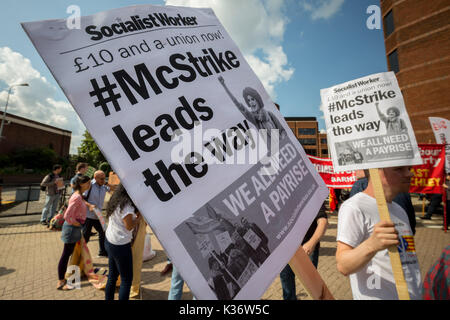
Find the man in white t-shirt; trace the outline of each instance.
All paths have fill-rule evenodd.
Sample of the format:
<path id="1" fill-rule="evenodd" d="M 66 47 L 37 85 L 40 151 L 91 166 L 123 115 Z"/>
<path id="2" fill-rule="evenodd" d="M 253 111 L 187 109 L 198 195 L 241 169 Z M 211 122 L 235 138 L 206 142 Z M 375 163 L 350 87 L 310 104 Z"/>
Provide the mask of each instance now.
<path id="1" fill-rule="evenodd" d="M 415 250 L 413 235 L 409 225 L 407 214 L 399 205 L 392 201 L 395 196 L 402 192 L 408 192 L 412 174 L 409 167 L 393 167 L 379 169 L 380 176 L 388 208 L 392 222 L 380 221 L 373 186 L 370 179 L 366 189 L 344 202 L 339 210 L 337 240 L 337 248 L 336 257 L 338 270 L 343 274 L 350 277 L 351 286 L 354 299 L 369 299 L 394 300 L 398 299 L 393 273 L 387 248 L 395 244 L 398 248 L 405 278 L 411 299 L 421 299 L 422 282 L 417 258 Z"/>

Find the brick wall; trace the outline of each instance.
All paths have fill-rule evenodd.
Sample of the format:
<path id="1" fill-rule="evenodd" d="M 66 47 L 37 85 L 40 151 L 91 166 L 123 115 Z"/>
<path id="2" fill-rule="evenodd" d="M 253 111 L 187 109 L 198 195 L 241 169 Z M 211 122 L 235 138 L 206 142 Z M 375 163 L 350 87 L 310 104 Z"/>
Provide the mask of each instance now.
<path id="1" fill-rule="evenodd" d="M 383 17 L 392 10 L 394 19 L 395 31 L 385 38 L 386 60 L 392 51 L 397 50 L 399 67 L 400 71 L 396 74 L 405 102 L 418 142 L 435 142 L 434 135 L 427 117 L 437 117 L 450 118 L 450 98 L 448 94 L 450 90 L 450 2 L 446 0 L 380 0 Z"/>
<path id="2" fill-rule="evenodd" d="M 297 117 L 285 118 L 289 126 L 294 133 L 297 139 L 307 139 L 314 140 L 314 145 L 301 144 L 306 153 L 316 156 L 320 156 L 319 141 L 318 123 L 317 120 L 306 117 L 305 119 L 301 119 L 301 117 L 296 118 Z M 313 129 L 315 134 L 301 134 L 298 129 Z"/>
<path id="3" fill-rule="evenodd" d="M 42 124 L 23 118 L 8 114 L 7 115 L 7 121 L 4 127 L 2 135 L 6 138 L 0 139 L 0 154 L 7 154 L 19 149 L 41 147 L 51 147 L 59 156 L 64 157 L 68 156 L 70 149 L 71 135 L 70 131 L 63 130 Z M 4 116 L 0 111 L 0 118 Z"/>

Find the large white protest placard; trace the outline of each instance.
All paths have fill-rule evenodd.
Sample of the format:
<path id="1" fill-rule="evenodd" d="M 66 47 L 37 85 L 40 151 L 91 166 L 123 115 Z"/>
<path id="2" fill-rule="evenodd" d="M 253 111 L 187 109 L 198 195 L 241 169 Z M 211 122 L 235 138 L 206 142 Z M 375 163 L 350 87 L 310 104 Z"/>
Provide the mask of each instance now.
<path id="1" fill-rule="evenodd" d="M 336 171 L 342 171 L 350 169 L 370 169 L 370 176 L 373 187 L 373 195 L 376 200 L 380 220 L 391 221 L 378 168 L 402 166 L 410 166 L 422 163 L 420 153 L 394 72 L 386 72 L 371 75 L 321 90 L 322 106 L 324 113 L 333 164 Z M 389 246 L 388 250 L 397 291 L 399 299 L 406 300 L 410 298 L 397 246 Z"/>
<path id="2" fill-rule="evenodd" d="M 211 9 L 200 9 L 143 5 L 112 10 L 81 18 L 81 30 L 70 30 L 65 27 L 65 20 L 57 20 L 23 23 L 23 27 L 94 139 L 195 296 L 200 299 L 258 299 L 296 251 L 328 192 L 323 182 L 261 84 Z M 256 129 L 279 129 L 261 135 Z M 250 246 L 244 238 L 254 233 Z M 266 157 L 267 150 L 271 150 L 271 157 Z"/>
<path id="3" fill-rule="evenodd" d="M 324 113 L 328 139 L 334 168 L 338 171 L 387 167 L 422 164 L 422 162 L 412 126 L 405 108 L 403 98 L 394 73 L 386 72 L 371 75 L 321 90 L 322 107 Z"/>
<path id="4" fill-rule="evenodd" d="M 445 146 L 446 159 L 445 168 L 447 174 L 450 173 L 450 121 L 446 119 L 437 117 L 428 117 L 435 136 L 436 142 L 440 144 L 444 144 Z"/>

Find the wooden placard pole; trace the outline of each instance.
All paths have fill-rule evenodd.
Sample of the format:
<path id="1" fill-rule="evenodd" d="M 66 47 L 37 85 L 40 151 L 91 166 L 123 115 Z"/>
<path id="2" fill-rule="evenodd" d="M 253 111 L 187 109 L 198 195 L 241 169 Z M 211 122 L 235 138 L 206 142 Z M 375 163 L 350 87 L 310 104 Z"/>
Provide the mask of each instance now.
<path id="1" fill-rule="evenodd" d="M 410 300 L 408 289 L 404 276 L 401 262 L 399 253 L 397 247 L 393 245 L 388 248 L 388 251 L 391 263 L 398 296 L 400 300 Z M 369 169 L 370 173 L 370 178 L 372 182 L 375 196 L 380 217 L 381 220 L 387 221 L 391 221 L 384 193 L 382 186 L 381 180 L 378 169 Z"/>
<path id="2" fill-rule="evenodd" d="M 426 196 L 425 193 L 422 199 L 422 216 L 425 216 L 425 202 Z"/>
<path id="3" fill-rule="evenodd" d="M 299 279 L 305 289 L 311 297 L 315 300 L 334 300 L 333 296 L 327 287 L 317 270 L 314 266 L 306 253 L 301 246 L 299 248 L 292 258 L 289 263 L 290 267 Z"/>
<path id="4" fill-rule="evenodd" d="M 448 217 L 447 216 L 447 200 L 448 200 L 446 196 L 446 191 L 444 187 L 442 187 L 442 198 L 443 204 L 444 222 L 444 232 L 447 233 L 447 226 L 448 228 L 447 221 Z"/>

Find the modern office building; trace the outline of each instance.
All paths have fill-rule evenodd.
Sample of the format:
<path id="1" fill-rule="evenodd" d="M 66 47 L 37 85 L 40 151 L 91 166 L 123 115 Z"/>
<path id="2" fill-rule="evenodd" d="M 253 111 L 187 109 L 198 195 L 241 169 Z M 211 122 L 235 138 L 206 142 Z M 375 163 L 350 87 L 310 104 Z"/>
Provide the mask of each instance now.
<path id="1" fill-rule="evenodd" d="M 320 133 L 319 131 L 318 141 L 319 143 L 320 157 L 325 158 L 329 158 L 330 156 L 328 150 L 327 138 L 327 134 L 325 133 Z"/>
<path id="2" fill-rule="evenodd" d="M 322 157 L 328 157 L 328 153 L 327 144 L 326 134 L 319 132 L 317 119 L 314 117 L 285 117 L 286 121 L 298 140 L 302 145 L 306 153 L 313 156 Z"/>
<path id="3" fill-rule="evenodd" d="M 436 142 L 427 117 L 439 117 L 450 119 L 450 0 L 380 0 L 383 21 L 386 55 L 389 70 L 395 72 L 404 97 L 405 104 L 418 142 Z"/>

